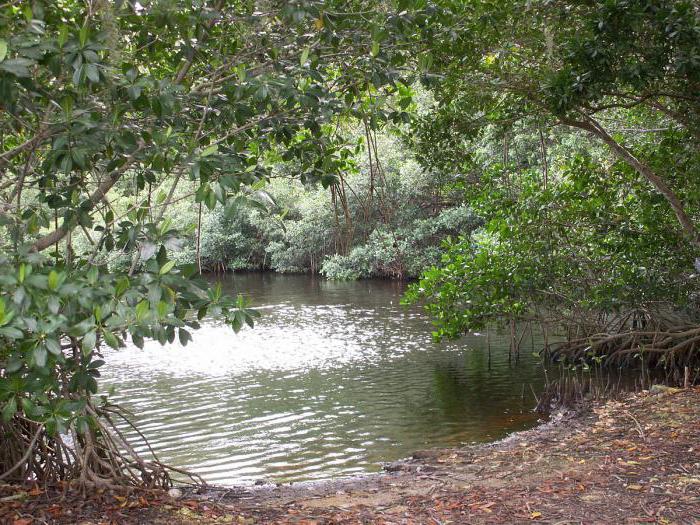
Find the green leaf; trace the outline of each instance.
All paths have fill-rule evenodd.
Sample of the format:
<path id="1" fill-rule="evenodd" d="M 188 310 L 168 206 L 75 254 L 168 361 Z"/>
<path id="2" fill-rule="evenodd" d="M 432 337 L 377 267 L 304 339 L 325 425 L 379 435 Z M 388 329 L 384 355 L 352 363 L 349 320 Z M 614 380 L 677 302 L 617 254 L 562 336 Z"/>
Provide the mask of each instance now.
<path id="1" fill-rule="evenodd" d="M 239 64 L 236 68 L 236 72 L 239 82 L 243 83 L 246 79 L 247 74 L 246 69 L 244 64 Z"/>
<path id="2" fill-rule="evenodd" d="M 119 349 L 120 345 L 119 339 L 111 332 L 109 330 L 103 329 L 102 334 L 106 344 L 115 349 Z"/>
<path id="3" fill-rule="evenodd" d="M 150 304 L 154 304 L 158 302 L 161 298 L 163 293 L 163 289 L 159 284 L 155 282 L 148 286 L 148 292 L 147 297 Z"/>
<path id="4" fill-rule="evenodd" d="M 141 335 L 137 334 L 132 334 L 132 341 L 137 348 L 142 349 L 143 349 L 144 345 L 144 339 Z"/>
<path id="5" fill-rule="evenodd" d="M 57 423 L 56 418 L 49 418 L 45 423 L 46 432 L 50 435 L 52 436 L 56 435 L 57 431 Z"/>
<path id="6" fill-rule="evenodd" d="M 57 290 L 59 280 L 58 278 L 58 274 L 55 270 L 51 270 L 48 276 L 48 288 L 53 291 Z"/>
<path id="7" fill-rule="evenodd" d="M 224 216 L 229 219 L 233 217 L 238 209 L 238 201 L 237 199 L 233 199 L 228 202 L 224 208 Z"/>
<path id="8" fill-rule="evenodd" d="M 79 86 L 81 82 L 82 76 L 84 71 L 84 67 L 82 64 L 81 66 L 77 68 L 74 72 L 72 77 L 73 83 L 77 86 Z"/>
<path id="9" fill-rule="evenodd" d="M 136 312 L 136 317 L 137 321 L 141 321 L 145 319 L 149 313 L 150 309 L 150 306 L 147 300 L 143 300 L 137 304 L 135 312 Z"/>
<path id="10" fill-rule="evenodd" d="M 0 39 L 0 62 L 1 62 L 5 59 L 7 55 L 8 47 L 7 43 L 4 39 Z"/>
<path id="11" fill-rule="evenodd" d="M 218 145 L 214 144 L 204 149 L 201 154 L 201 157 L 205 157 L 210 156 L 218 152 Z"/>
<path id="12" fill-rule="evenodd" d="M 87 24 L 87 18 L 85 22 L 79 32 L 79 38 L 80 46 L 83 47 L 86 45 L 89 33 L 89 28 Z"/>
<path id="13" fill-rule="evenodd" d="M 68 334 L 78 338 L 94 328 L 94 317 L 90 317 L 85 319 L 74 325 L 69 329 Z"/>
<path id="14" fill-rule="evenodd" d="M 9 339 L 13 339 L 14 340 L 23 338 L 23 332 L 20 330 L 14 327 L 5 326 L 5 327 L 0 328 L 0 336 L 3 336 Z"/>
<path id="15" fill-rule="evenodd" d="M 211 191 L 206 197 L 206 199 L 205 203 L 207 207 L 211 210 L 212 210 L 216 207 L 217 197 L 215 192 Z"/>
<path id="16" fill-rule="evenodd" d="M 267 85 L 263 84 L 256 91 L 254 97 L 255 95 L 256 100 L 260 101 L 264 100 L 268 97 L 269 93 L 269 89 L 268 89 Z"/>
<path id="17" fill-rule="evenodd" d="M 89 425 L 85 417 L 81 416 L 76 419 L 76 428 L 79 434 L 84 435 L 89 431 Z"/>
<path id="18" fill-rule="evenodd" d="M 254 317 L 246 313 L 244 316 L 246 324 L 252 329 L 253 328 L 254 328 Z"/>
<path id="19" fill-rule="evenodd" d="M 40 345 L 35 347 L 33 351 L 33 357 L 34 361 L 37 366 L 42 368 L 46 366 L 47 360 L 47 350 L 44 345 Z"/>
<path id="20" fill-rule="evenodd" d="M 2 413 L 2 417 L 3 421 L 7 422 L 11 420 L 14 415 L 17 411 L 17 401 L 15 395 L 8 400 L 3 408 Z"/>
<path id="21" fill-rule="evenodd" d="M 47 338 L 44 342 L 46 347 L 49 352 L 55 355 L 57 355 L 61 354 L 61 347 L 57 339 L 51 338 Z"/>
<path id="22" fill-rule="evenodd" d="M 164 301 L 159 301 L 156 306 L 157 311 L 160 318 L 161 317 L 162 318 L 166 316 L 168 311 L 168 305 L 169 304 Z"/>
<path id="23" fill-rule="evenodd" d="M 21 398 L 20 403 L 21 403 L 21 407 L 25 415 L 29 417 L 34 417 L 37 412 L 37 408 L 35 404 L 30 400 L 26 398 Z"/>
<path id="24" fill-rule="evenodd" d="M 192 336 L 191 335 L 187 330 L 180 328 L 178 332 L 179 341 L 182 346 L 186 346 L 188 342 L 192 340 Z"/>
<path id="25" fill-rule="evenodd" d="M 10 358 L 7 363 L 6 366 L 6 372 L 9 373 L 13 373 L 19 371 L 24 366 L 24 362 L 20 359 L 16 358 Z"/>
<path id="26" fill-rule="evenodd" d="M 8 59 L 0 62 L 0 70 L 3 70 L 19 78 L 26 78 L 31 76 L 31 72 L 29 68 L 34 65 L 34 62 L 30 60 L 22 58 L 15 59 Z"/>
<path id="27" fill-rule="evenodd" d="M 142 91 L 142 87 L 137 85 L 132 85 L 127 88 L 127 92 L 130 99 L 134 100 L 138 99 L 141 95 Z"/>
<path id="28" fill-rule="evenodd" d="M 126 290 L 128 290 L 130 286 L 130 282 L 128 278 L 129 277 L 124 277 L 118 280 L 115 286 L 115 295 L 118 297 L 122 296 Z"/>
<path id="29" fill-rule="evenodd" d="M 0 327 L 8 324 L 13 319 L 14 315 L 14 311 L 10 310 L 11 311 L 6 311 L 4 302 L 0 297 Z"/>
<path id="30" fill-rule="evenodd" d="M 168 261 L 160 268 L 159 273 L 160 275 L 164 275 L 168 273 L 172 270 L 175 265 L 175 261 Z"/>
<path id="31" fill-rule="evenodd" d="M 100 77 L 98 68 L 96 64 L 87 64 L 85 68 L 86 75 L 91 82 L 95 83 L 99 83 Z"/>
<path id="32" fill-rule="evenodd" d="M 243 325 L 239 311 L 237 311 L 234 316 L 234 317 L 231 321 L 231 325 L 235 333 L 238 333 L 241 329 Z"/>
<path id="33" fill-rule="evenodd" d="M 81 342 L 81 348 L 84 355 L 88 355 L 94 348 L 96 343 L 97 335 L 95 330 L 91 330 L 86 333 Z"/>
<path id="34" fill-rule="evenodd" d="M 98 282 L 97 281 L 99 275 L 99 271 L 97 267 L 95 266 L 91 266 L 86 275 L 88 280 L 89 284 L 94 285 Z"/>

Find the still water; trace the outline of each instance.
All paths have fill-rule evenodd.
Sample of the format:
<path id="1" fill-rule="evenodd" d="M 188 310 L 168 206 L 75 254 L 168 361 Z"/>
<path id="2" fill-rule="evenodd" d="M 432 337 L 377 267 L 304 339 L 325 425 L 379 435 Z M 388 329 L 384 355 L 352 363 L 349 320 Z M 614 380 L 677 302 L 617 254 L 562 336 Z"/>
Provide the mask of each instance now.
<path id="1" fill-rule="evenodd" d="M 223 278 L 227 291 L 249 295 L 262 315 L 254 330 L 246 328 L 237 335 L 214 320 L 207 321 L 188 346 L 148 344 L 143 351 L 133 347 L 109 352 L 102 385 L 113 392 L 110 399 L 128 408 L 162 461 L 197 472 L 212 484 L 243 484 L 261 480 L 281 482 L 325 479 L 379 470 L 382 462 L 399 459 L 418 449 L 496 440 L 514 431 L 536 425 L 533 390 L 540 390 L 544 373 L 530 350 L 530 335 L 526 335 L 519 365 L 509 366 L 506 334 L 490 335 L 491 363 L 490 368 L 485 336 L 473 335 L 456 342 L 436 344 L 431 341 L 431 324 L 418 308 L 405 308 L 399 302 L 405 285 L 389 281 L 331 282 L 312 277 L 269 274 L 237 274 Z"/>

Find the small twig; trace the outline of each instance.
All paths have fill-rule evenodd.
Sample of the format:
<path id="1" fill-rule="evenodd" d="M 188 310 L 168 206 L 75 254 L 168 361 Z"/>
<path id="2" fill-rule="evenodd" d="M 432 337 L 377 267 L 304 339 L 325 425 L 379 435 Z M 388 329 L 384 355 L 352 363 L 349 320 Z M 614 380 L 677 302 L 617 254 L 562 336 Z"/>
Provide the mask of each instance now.
<path id="1" fill-rule="evenodd" d="M 637 430 L 641 437 L 643 441 L 647 441 L 646 440 L 645 434 L 639 422 L 629 411 L 626 410 L 622 412 L 633 420 L 637 427 Z"/>

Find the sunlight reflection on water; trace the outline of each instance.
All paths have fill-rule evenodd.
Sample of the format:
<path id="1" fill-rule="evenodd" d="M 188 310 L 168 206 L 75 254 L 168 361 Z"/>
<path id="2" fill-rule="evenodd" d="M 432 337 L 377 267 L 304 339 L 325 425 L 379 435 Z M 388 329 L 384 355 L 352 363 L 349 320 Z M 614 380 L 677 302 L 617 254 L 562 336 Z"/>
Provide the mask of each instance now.
<path id="1" fill-rule="evenodd" d="M 187 348 L 176 344 L 163 347 L 151 341 L 143 351 L 134 347 L 108 352 L 103 387 L 114 387 L 113 400 L 128 407 L 163 461 L 198 472 L 213 484 L 249 483 L 258 479 L 293 481 L 327 478 L 377 470 L 381 461 L 395 460 L 421 448 L 495 439 L 536 423 L 531 395 L 523 397 L 524 387 L 540 388 L 543 374 L 528 350 L 517 367 L 508 366 L 505 336 L 492 336 L 492 365 L 489 370 L 485 336 L 473 336 L 438 346 L 431 341 L 430 325 L 419 311 L 399 306 L 402 285 L 385 281 L 333 283 L 309 277 L 262 274 L 227 276 L 225 284 L 230 291 L 246 291 L 263 314 L 255 329 L 243 329 L 238 335 L 215 321 L 206 321 Z"/>

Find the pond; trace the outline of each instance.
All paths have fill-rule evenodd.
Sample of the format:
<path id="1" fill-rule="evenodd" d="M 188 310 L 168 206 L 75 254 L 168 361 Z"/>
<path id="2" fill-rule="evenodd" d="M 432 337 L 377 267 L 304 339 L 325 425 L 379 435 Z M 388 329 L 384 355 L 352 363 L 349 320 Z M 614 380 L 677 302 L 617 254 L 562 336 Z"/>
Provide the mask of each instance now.
<path id="1" fill-rule="evenodd" d="M 541 390 L 544 377 L 538 358 L 532 357 L 530 335 L 526 335 L 519 365 L 509 366 L 507 334 L 482 335 L 470 335 L 458 341 L 436 344 L 431 339 L 431 324 L 419 308 L 406 308 L 399 304 L 405 284 L 388 281 L 331 282 L 316 277 L 253 273 L 223 276 L 222 284 L 227 291 L 247 294 L 263 315 L 254 329 L 244 329 L 238 334 L 214 320 L 208 320 L 186 347 L 148 343 L 143 351 L 134 347 L 108 352 L 102 387 L 111 391 L 111 399 L 128 408 L 162 461 L 197 472 L 212 484 L 246 484 L 259 480 L 282 482 L 328 479 L 380 470 L 382 462 L 396 460 L 424 448 L 492 441 L 536 424 L 534 392 Z"/>

